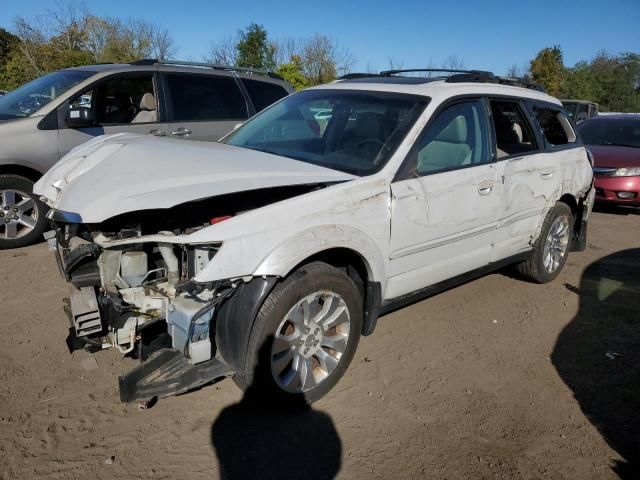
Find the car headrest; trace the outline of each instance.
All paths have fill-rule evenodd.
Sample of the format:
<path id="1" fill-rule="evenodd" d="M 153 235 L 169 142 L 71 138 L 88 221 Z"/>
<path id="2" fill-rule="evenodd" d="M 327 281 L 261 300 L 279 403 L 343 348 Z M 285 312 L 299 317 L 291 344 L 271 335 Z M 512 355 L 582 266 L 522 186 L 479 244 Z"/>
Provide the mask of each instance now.
<path id="1" fill-rule="evenodd" d="M 140 108 L 143 110 L 151 111 L 156 110 L 157 107 L 155 98 L 153 94 L 151 93 L 145 93 L 142 97 L 140 103 Z"/>
<path id="2" fill-rule="evenodd" d="M 454 120 L 438 134 L 435 140 L 450 143 L 467 143 L 467 123 L 465 117 L 462 115 L 458 115 L 453 119 Z"/>
<path id="3" fill-rule="evenodd" d="M 384 116 L 381 114 L 370 112 L 364 112 L 357 115 L 354 128 L 357 137 L 383 139 L 384 137 Z"/>
<path id="4" fill-rule="evenodd" d="M 512 125 L 512 129 L 514 132 L 517 138 L 517 143 L 522 143 L 523 141 L 523 131 L 521 125 L 518 123 L 514 122 Z"/>

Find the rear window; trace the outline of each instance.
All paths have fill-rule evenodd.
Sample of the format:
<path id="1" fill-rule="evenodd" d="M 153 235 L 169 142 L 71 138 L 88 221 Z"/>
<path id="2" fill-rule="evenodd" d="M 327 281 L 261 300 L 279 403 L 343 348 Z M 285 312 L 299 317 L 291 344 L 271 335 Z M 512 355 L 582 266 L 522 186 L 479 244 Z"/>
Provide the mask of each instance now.
<path id="1" fill-rule="evenodd" d="M 174 73 L 170 73 L 166 75 L 171 108 L 171 120 L 178 121 L 232 120 L 248 118 L 246 103 L 238 85 L 234 79 L 229 77 L 210 75 L 198 75 Z"/>
<path id="2" fill-rule="evenodd" d="M 552 145 L 563 145 L 575 142 L 576 136 L 568 120 L 561 110 L 545 106 L 534 105 L 533 112 L 541 128 L 547 142 Z"/>
<path id="3" fill-rule="evenodd" d="M 289 94 L 282 86 L 273 83 L 258 81 L 259 80 L 242 79 L 243 84 L 247 90 L 257 112 L 262 110 Z"/>

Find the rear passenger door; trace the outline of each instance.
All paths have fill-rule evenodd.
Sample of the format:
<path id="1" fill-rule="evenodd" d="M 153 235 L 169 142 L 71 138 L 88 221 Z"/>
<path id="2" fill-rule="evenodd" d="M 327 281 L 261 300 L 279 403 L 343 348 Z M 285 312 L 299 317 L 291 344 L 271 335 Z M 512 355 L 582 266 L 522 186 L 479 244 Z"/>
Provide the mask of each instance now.
<path id="1" fill-rule="evenodd" d="M 536 112 L 533 105 L 518 99 L 500 98 L 490 100 L 492 124 L 496 141 L 496 150 L 498 173 L 502 178 L 504 197 L 502 211 L 498 225 L 492 262 L 530 250 L 533 235 L 541 223 L 548 209 L 561 194 L 563 178 L 563 166 L 550 143 L 545 138 L 545 132 L 535 118 Z M 566 144 L 569 140 L 561 127 L 558 133 L 554 126 L 555 136 L 551 139 L 559 144 Z M 550 114 L 554 117 L 560 113 L 561 107 L 557 106 Z"/>
<path id="2" fill-rule="evenodd" d="M 221 73 L 217 74 L 199 74 L 179 72 L 167 72 L 162 74 L 167 103 L 167 112 L 170 137 L 193 140 L 216 141 L 234 129 L 236 125 L 245 121 L 248 117 L 248 107 L 247 102 L 234 75 Z"/>

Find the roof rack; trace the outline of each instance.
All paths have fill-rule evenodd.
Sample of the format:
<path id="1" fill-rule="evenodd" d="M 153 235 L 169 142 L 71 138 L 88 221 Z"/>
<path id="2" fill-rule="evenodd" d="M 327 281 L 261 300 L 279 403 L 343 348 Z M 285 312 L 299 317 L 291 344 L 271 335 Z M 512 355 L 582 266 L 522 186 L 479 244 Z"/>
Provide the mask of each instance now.
<path id="1" fill-rule="evenodd" d="M 418 68 L 414 69 L 400 69 L 380 71 L 380 75 L 385 76 L 398 75 L 396 74 L 403 73 L 426 72 L 431 73 L 435 72 L 450 73 L 462 73 L 466 74 L 479 73 L 486 73 L 492 75 L 494 75 L 490 72 L 483 72 L 475 70 L 444 69 L 442 68 Z"/>
<path id="2" fill-rule="evenodd" d="M 438 79 L 442 79 L 448 83 L 495 83 L 504 85 L 517 86 L 543 92 L 545 91 L 542 86 L 532 81 L 527 77 L 500 77 L 489 71 L 428 68 L 416 68 L 414 69 L 404 69 L 386 70 L 379 73 L 354 73 L 346 74 L 338 79 L 342 80 L 383 77 L 392 77 L 404 73 L 426 72 L 430 73 L 435 72 L 447 73 L 452 74 L 447 76 L 428 77 L 433 80 Z"/>
<path id="3" fill-rule="evenodd" d="M 533 81 L 528 77 L 499 77 L 499 84 L 507 85 L 516 86 L 530 89 L 542 92 L 546 92 L 543 86 Z"/>
<path id="4" fill-rule="evenodd" d="M 266 70 L 243 67 L 230 66 L 203 62 L 196 62 L 172 60 L 144 59 L 130 62 L 131 65 L 146 66 L 161 65 L 209 68 L 216 70 L 254 74 L 263 75 L 280 80 L 284 80 L 281 76 L 271 71 Z"/>

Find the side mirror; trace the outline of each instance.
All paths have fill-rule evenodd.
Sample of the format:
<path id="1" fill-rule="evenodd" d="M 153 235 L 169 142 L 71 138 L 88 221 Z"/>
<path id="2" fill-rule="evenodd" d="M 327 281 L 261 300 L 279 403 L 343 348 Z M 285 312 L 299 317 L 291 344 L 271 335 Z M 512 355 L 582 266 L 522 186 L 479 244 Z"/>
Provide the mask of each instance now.
<path id="1" fill-rule="evenodd" d="M 75 128 L 90 127 L 95 125 L 95 115 L 93 110 L 89 108 L 75 107 L 70 107 L 67 112 L 65 118 L 65 125 L 71 128 Z"/>

